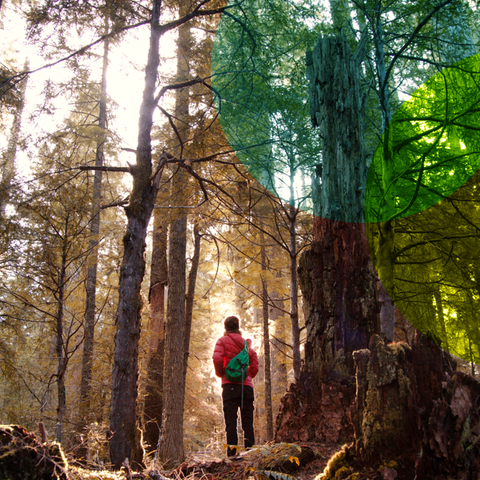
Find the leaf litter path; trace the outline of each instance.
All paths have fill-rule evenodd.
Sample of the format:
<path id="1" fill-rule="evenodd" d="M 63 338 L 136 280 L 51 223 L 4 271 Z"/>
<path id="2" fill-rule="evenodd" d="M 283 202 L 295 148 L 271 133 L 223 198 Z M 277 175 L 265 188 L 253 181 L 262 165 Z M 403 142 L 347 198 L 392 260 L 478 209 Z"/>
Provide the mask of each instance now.
<path id="1" fill-rule="evenodd" d="M 326 444 L 304 443 L 299 444 L 283 443 L 256 447 L 251 450 L 243 452 L 235 457 L 227 458 L 205 453 L 192 454 L 187 457 L 187 461 L 172 471 L 164 471 L 156 477 L 157 472 L 149 472 L 145 478 L 151 478 L 155 480 L 168 479 L 239 480 L 250 478 L 267 478 L 261 472 L 275 472 L 286 475 L 283 477 L 301 480 L 313 480 L 318 474 L 322 473 L 330 457 L 341 448 L 342 444 Z M 269 478 L 281 478 L 280 475 Z"/>

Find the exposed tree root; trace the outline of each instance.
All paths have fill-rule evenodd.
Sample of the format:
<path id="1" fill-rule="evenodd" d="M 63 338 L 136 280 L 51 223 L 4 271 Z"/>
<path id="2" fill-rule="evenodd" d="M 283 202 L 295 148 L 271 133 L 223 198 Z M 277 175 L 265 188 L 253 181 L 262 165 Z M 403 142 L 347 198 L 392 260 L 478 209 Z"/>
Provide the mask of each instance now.
<path id="1" fill-rule="evenodd" d="M 0 478 L 8 480 L 49 480 L 54 479 L 67 480 L 67 470 L 68 466 L 67 461 L 59 444 L 55 443 L 46 443 L 39 441 L 33 433 L 28 433 L 24 427 L 13 425 L 0 425 Z"/>

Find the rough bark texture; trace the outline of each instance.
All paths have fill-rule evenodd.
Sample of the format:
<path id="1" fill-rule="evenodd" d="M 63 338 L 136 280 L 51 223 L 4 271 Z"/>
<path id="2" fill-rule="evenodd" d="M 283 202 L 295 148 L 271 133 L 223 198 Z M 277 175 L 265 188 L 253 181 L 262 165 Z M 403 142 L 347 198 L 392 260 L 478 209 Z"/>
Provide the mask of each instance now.
<path id="1" fill-rule="evenodd" d="M 443 352 L 435 343 L 417 333 L 412 349 L 405 342 L 386 345 L 377 334 L 373 336 L 368 349 L 360 350 L 354 353 L 357 369 L 356 383 L 357 393 L 354 416 L 355 434 L 355 443 L 344 450 L 335 467 L 330 469 L 323 479 L 340 478 L 341 468 L 344 475 L 359 474 L 358 478 L 367 478 L 367 472 L 377 471 L 382 479 L 410 480 L 415 478 L 425 480 L 477 479 L 480 471 L 480 446 L 477 440 L 480 433 L 480 417 L 476 401 L 480 395 L 480 383 L 467 375 L 459 372 L 451 378 L 445 373 Z"/>
<path id="2" fill-rule="evenodd" d="M 353 437 L 352 411 L 355 394 L 355 388 L 348 384 L 332 381 L 318 384 L 313 378 L 313 374 L 302 372 L 300 380 L 290 386 L 288 391 L 281 400 L 281 405 L 276 425 L 276 442 L 312 442 L 333 444 L 346 441 L 350 441 Z"/>
<path id="3" fill-rule="evenodd" d="M 169 246 L 170 255 L 169 262 L 169 282 L 167 306 L 167 319 L 165 335 L 165 350 L 168 354 L 165 359 L 164 366 L 164 386 L 163 390 L 164 412 L 164 421 L 160 443 L 160 460 L 169 467 L 184 462 L 183 434 L 183 415 L 184 393 L 185 388 L 183 343 L 184 339 L 186 282 L 185 283 L 186 260 L 186 223 L 187 219 L 185 214 L 181 214 L 172 224 Z"/>
<path id="4" fill-rule="evenodd" d="M 92 386 L 92 369 L 94 345 L 95 320 L 96 306 L 97 260 L 97 249 L 99 241 L 100 225 L 100 213 L 102 174 L 102 170 L 96 170 L 94 174 L 92 205 L 92 216 L 90 228 L 91 235 L 86 284 L 86 292 L 84 322 L 84 333 L 82 363 L 82 373 L 80 387 L 80 422 L 79 430 L 82 434 L 83 428 L 89 424 L 90 400 L 90 394 Z M 107 37 L 104 42 L 104 48 L 101 87 L 101 95 L 99 109 L 99 128 L 106 132 L 107 77 L 109 42 Z M 104 138 L 97 145 L 95 167 L 103 167 L 104 159 Z M 86 451 L 82 448 L 81 455 L 85 455 Z M 108 31 L 108 21 L 106 21 L 106 31 Z"/>
<path id="5" fill-rule="evenodd" d="M 153 114 L 156 106 L 155 95 L 156 80 L 159 62 L 159 43 L 160 35 L 159 22 L 161 0 L 153 0 L 150 45 L 145 76 L 145 85 L 140 114 L 136 164 L 132 170 L 133 184 L 129 204 L 126 208 L 127 220 L 127 230 L 123 239 L 124 251 L 120 273 L 119 298 L 117 313 L 114 361 L 112 376 L 112 392 L 110 414 L 110 428 L 112 435 L 110 442 L 110 458 L 115 468 L 120 468 L 126 458 L 141 464 L 143 454 L 140 442 L 140 437 L 136 422 L 136 409 L 138 374 L 138 350 L 140 334 L 142 302 L 140 292 L 145 269 L 145 253 L 147 228 L 158 192 L 160 176 L 152 176 L 151 132 L 153 121 Z"/>
<path id="6" fill-rule="evenodd" d="M 277 422 L 276 441 L 346 441 L 352 438 L 353 430 L 350 411 L 355 394 L 353 351 L 366 347 L 372 334 L 378 331 L 378 304 L 375 297 L 374 274 L 370 260 L 362 225 L 323 219 L 324 231 L 322 243 L 314 242 L 310 250 L 301 257 L 299 267 L 299 278 L 304 298 L 307 333 L 304 368 L 301 377 L 282 400 L 282 405 Z"/>
<path id="7" fill-rule="evenodd" d="M 311 250 L 304 254 L 299 265 L 300 283 L 304 296 L 306 307 L 307 342 L 305 349 L 305 368 L 322 379 L 353 376 L 355 372 L 351 353 L 360 348 L 365 348 L 371 335 L 379 330 L 378 318 L 379 308 L 375 291 L 376 278 L 367 241 L 363 218 L 364 194 L 367 173 L 364 140 L 365 105 L 359 75 L 362 47 L 358 47 L 353 56 L 344 34 L 335 37 L 321 37 L 312 54 L 307 56 L 311 115 L 314 126 L 318 126 L 323 145 L 322 172 L 314 184 L 314 243 Z"/>
<path id="8" fill-rule="evenodd" d="M 160 448 L 160 458 L 163 463 L 171 466 L 181 464 L 184 460 L 183 433 L 183 419 L 185 388 L 184 349 L 184 340 L 186 309 L 186 253 L 187 211 L 183 207 L 187 205 L 188 176 L 184 169 L 179 169 L 173 177 L 173 189 L 176 194 L 171 202 L 181 207 L 173 210 L 174 219 L 171 224 L 169 244 L 169 282 L 167 306 L 167 316 L 165 350 L 168 354 L 165 358 L 164 367 L 164 390 L 163 394 L 164 408 L 164 423 L 159 444 Z M 177 149 L 177 158 L 183 158 L 185 145 L 189 136 L 189 125 L 188 121 L 190 94 L 186 88 L 176 91 L 175 114 L 177 121 L 177 137 L 180 144 Z M 177 76 L 180 81 L 187 80 L 189 76 L 189 54 L 191 43 L 190 23 L 185 23 L 178 28 L 177 55 Z M 181 18 L 189 12 L 190 4 L 180 4 L 179 15 Z"/>
<path id="9" fill-rule="evenodd" d="M 363 349 L 354 353 L 355 360 L 357 365 L 357 385 L 356 412 L 354 416 L 355 436 L 355 451 L 357 456 L 362 459 L 365 465 L 373 465 L 392 460 L 399 461 L 398 452 L 403 452 L 407 458 L 417 451 L 419 444 L 419 438 L 417 430 L 417 422 L 418 414 L 412 407 L 417 394 L 412 362 L 413 356 L 411 348 L 406 343 L 397 343 L 389 345 L 385 345 L 378 335 L 374 335 L 371 340 L 369 349 Z"/>
<path id="10" fill-rule="evenodd" d="M 191 261 L 191 265 L 188 280 L 188 286 L 186 298 L 185 326 L 184 339 L 184 375 L 186 378 L 190 348 L 190 343 L 193 315 L 193 311 L 195 295 L 195 290 L 196 282 L 200 260 L 201 236 L 197 221 L 194 225 L 194 250 Z"/>
<path id="11" fill-rule="evenodd" d="M 294 207 L 293 186 L 293 178 L 291 178 L 291 203 L 289 207 L 289 235 L 290 273 L 290 292 L 291 296 L 290 305 L 290 317 L 292 332 L 292 348 L 294 379 L 300 379 L 301 364 L 300 341 L 299 315 L 298 308 L 298 286 L 297 263 L 296 238 L 296 230 L 295 226 L 298 210 Z"/>
<path id="12" fill-rule="evenodd" d="M 351 222 L 363 222 L 364 197 L 367 171 L 364 143 L 365 97 L 360 80 L 360 64 L 363 48 L 359 46 L 353 56 L 344 34 L 333 37 L 320 37 L 313 52 L 307 52 L 307 75 L 309 82 L 309 96 L 312 125 L 319 128 L 319 135 L 322 140 L 322 154 L 321 175 L 314 180 L 313 189 L 314 213 L 316 217 Z"/>
<path id="13" fill-rule="evenodd" d="M 299 435 L 301 440 L 322 441 L 337 441 L 351 439 L 353 431 L 350 412 L 355 393 L 353 351 L 367 347 L 370 336 L 379 331 L 379 305 L 375 292 L 376 277 L 367 242 L 363 218 L 363 197 L 366 178 L 366 163 L 363 140 L 365 113 L 359 78 L 360 47 L 352 57 L 346 38 L 341 36 L 320 38 L 313 54 L 307 55 L 307 73 L 310 83 L 310 100 L 312 123 L 319 128 L 323 146 L 322 172 L 313 184 L 314 206 L 314 241 L 311 248 L 301 256 L 298 269 L 300 286 L 303 292 L 307 334 L 305 349 L 305 361 L 301 377 L 287 393 L 277 420 L 277 441 L 292 439 Z M 305 430 L 299 433 L 300 423 Z"/>
<path id="14" fill-rule="evenodd" d="M 316 224 L 321 226 L 321 242 L 314 242 L 311 249 L 301 257 L 299 267 L 299 277 L 304 299 L 307 333 L 307 339 L 305 347 L 305 368 L 316 375 L 317 379 L 327 379 L 350 378 L 355 374 L 352 352 L 368 345 L 370 336 L 378 331 L 378 315 L 379 307 L 375 293 L 375 277 L 373 265 L 370 258 L 363 225 L 320 219 Z"/>
<path id="15" fill-rule="evenodd" d="M 152 256 L 149 299 L 150 305 L 150 317 L 148 329 L 148 343 L 147 372 L 144 409 L 144 441 L 150 448 L 155 449 L 158 443 L 163 407 L 163 375 L 165 334 L 164 330 L 165 318 L 165 289 L 168 277 L 166 257 L 167 247 L 167 216 L 164 209 L 156 209 L 154 213 Z"/>
<path id="16" fill-rule="evenodd" d="M 416 464 L 416 472 L 417 478 L 444 480 L 456 479 L 460 480 L 477 479 L 480 471 L 480 444 L 478 440 L 480 436 L 480 418 L 478 406 L 478 400 L 480 396 L 480 383 L 468 375 L 458 372 L 448 383 L 438 398 L 434 400 L 428 423 L 424 430 L 424 438 L 421 445 L 421 454 Z"/>

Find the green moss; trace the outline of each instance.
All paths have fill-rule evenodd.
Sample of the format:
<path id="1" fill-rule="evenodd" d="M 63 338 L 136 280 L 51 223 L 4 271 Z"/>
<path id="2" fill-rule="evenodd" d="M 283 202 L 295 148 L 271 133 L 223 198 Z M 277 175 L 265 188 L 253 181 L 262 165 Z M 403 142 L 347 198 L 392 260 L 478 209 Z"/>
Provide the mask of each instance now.
<path id="1" fill-rule="evenodd" d="M 345 466 L 336 471 L 334 479 L 337 480 L 343 480 L 349 478 L 352 473 L 353 473 L 353 469 L 350 467 Z"/>
<path id="2" fill-rule="evenodd" d="M 382 473 L 385 468 L 397 470 L 399 466 L 397 462 L 395 460 L 391 460 L 386 463 L 382 465 L 377 469 L 378 473 L 382 474 Z"/>
<path id="3" fill-rule="evenodd" d="M 387 465 L 389 468 L 398 469 L 399 465 L 398 464 L 395 460 L 390 460 L 387 464 Z"/>
<path id="4" fill-rule="evenodd" d="M 339 480 L 347 477 L 346 476 L 337 476 L 337 472 L 339 475 L 343 472 L 344 473 L 353 473 L 347 462 L 346 457 L 346 451 L 348 446 L 346 443 L 342 448 L 333 455 L 328 462 L 322 474 L 318 475 L 314 480 Z"/>

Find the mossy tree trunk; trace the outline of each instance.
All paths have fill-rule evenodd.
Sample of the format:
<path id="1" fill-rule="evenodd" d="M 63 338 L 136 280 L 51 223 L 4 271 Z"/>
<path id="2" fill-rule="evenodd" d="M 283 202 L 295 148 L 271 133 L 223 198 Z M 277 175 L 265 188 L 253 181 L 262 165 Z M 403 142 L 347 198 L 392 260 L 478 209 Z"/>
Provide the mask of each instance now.
<path id="1" fill-rule="evenodd" d="M 342 32 L 339 36 L 320 38 L 316 47 L 307 60 L 309 64 L 307 72 L 310 87 L 309 91 L 312 122 L 318 128 L 323 147 L 321 176 L 314 183 L 314 243 L 311 250 L 302 257 L 299 268 L 301 286 L 306 302 L 307 343 L 305 348 L 306 370 L 315 372 L 319 379 L 353 376 L 355 372 L 352 351 L 368 346 L 370 335 L 379 331 L 379 305 L 375 294 L 376 278 L 366 237 L 363 213 L 367 169 L 364 143 L 365 97 L 360 80 L 360 66 L 363 48 L 360 44 L 352 56 L 347 39 Z"/>
<path id="2" fill-rule="evenodd" d="M 299 262 L 299 282 L 303 292 L 307 333 L 305 352 L 305 362 L 301 377 L 291 389 L 283 403 L 283 408 L 277 421 L 277 440 L 338 441 L 352 435 L 353 431 L 349 410 L 355 395 L 353 351 L 367 347 L 371 335 L 379 331 L 379 304 L 376 297 L 376 278 L 368 246 L 363 220 L 364 191 L 367 171 L 364 143 L 365 100 L 360 80 L 361 45 L 353 56 L 344 33 L 337 36 L 320 38 L 314 51 L 307 56 L 307 73 L 310 85 L 310 106 L 313 125 L 318 127 L 323 147 L 321 175 L 317 177 L 313 185 L 314 205 L 314 241 L 310 250 L 305 252 Z M 298 409 L 292 417 L 290 409 Z"/>
<path id="3" fill-rule="evenodd" d="M 386 344 L 378 335 L 372 336 L 368 349 L 357 350 L 354 354 L 357 369 L 356 380 L 357 393 L 354 413 L 355 443 L 344 449 L 343 457 L 324 479 L 337 478 L 341 467 L 344 474 L 362 473 L 378 471 L 383 479 L 404 479 L 445 480 L 455 478 L 469 479 L 477 478 L 480 465 L 480 446 L 477 440 L 480 433 L 480 416 L 474 400 L 480 397 L 480 383 L 465 374 L 457 373 L 451 378 L 446 369 L 446 355 L 435 343 L 417 332 L 412 347 L 403 342 Z"/>

